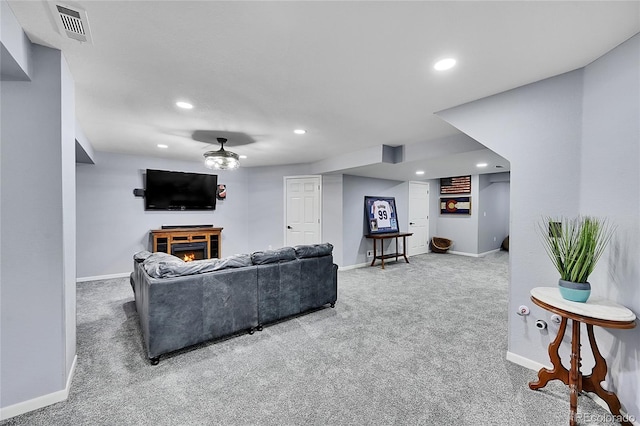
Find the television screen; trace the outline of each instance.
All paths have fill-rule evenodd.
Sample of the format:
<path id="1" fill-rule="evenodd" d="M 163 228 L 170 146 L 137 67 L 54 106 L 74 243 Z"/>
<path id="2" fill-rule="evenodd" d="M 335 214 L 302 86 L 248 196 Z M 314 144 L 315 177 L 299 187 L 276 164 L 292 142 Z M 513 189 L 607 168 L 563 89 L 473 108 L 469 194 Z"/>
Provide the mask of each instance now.
<path id="1" fill-rule="evenodd" d="M 216 205 L 217 175 L 181 172 L 147 169 L 146 174 L 145 199 L 145 210 L 214 210 Z"/>

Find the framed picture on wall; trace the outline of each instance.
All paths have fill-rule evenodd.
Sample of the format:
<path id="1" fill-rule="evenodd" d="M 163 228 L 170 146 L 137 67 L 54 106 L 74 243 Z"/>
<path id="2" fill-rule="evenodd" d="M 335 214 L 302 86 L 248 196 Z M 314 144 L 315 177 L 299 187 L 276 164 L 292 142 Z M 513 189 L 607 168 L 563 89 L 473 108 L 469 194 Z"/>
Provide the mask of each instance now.
<path id="1" fill-rule="evenodd" d="M 449 194 L 467 194 L 471 193 L 471 175 L 462 176 L 443 178 L 440 179 L 440 195 Z"/>
<path id="2" fill-rule="evenodd" d="M 440 197 L 440 213 L 443 215 L 471 215 L 471 197 Z"/>
<path id="3" fill-rule="evenodd" d="M 396 206 L 394 197 L 369 196 L 365 196 L 365 201 L 364 205 L 365 209 L 365 219 L 368 225 L 369 234 L 395 233 L 399 232 Z"/>

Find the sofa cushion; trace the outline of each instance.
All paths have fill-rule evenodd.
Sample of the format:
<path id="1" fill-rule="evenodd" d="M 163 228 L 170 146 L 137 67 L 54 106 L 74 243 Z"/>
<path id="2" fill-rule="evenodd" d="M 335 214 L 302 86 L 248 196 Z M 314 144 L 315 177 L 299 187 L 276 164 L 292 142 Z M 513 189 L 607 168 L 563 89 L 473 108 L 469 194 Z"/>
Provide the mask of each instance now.
<path id="1" fill-rule="evenodd" d="M 142 263 L 142 265 L 145 270 L 150 276 L 158 278 L 162 276 L 162 272 L 160 272 L 168 266 L 166 265 L 180 264 L 184 264 L 184 261 L 172 255 L 166 253 L 160 252 L 156 252 L 147 257 Z"/>
<path id="2" fill-rule="evenodd" d="M 153 268 L 146 269 L 149 275 L 155 278 L 167 278 L 199 274 L 233 268 L 240 268 L 252 265 L 250 255 L 246 254 L 240 254 L 221 259 L 208 259 L 185 262 L 177 258 L 181 262 L 176 262 L 169 260 L 156 262 Z"/>
<path id="3" fill-rule="evenodd" d="M 236 254 L 222 259 L 218 259 L 217 265 L 214 266 L 212 270 L 220 270 L 234 268 L 240 268 L 250 266 L 252 266 L 251 256 L 248 254 Z"/>
<path id="4" fill-rule="evenodd" d="M 328 255 L 332 255 L 333 245 L 329 243 L 324 243 L 320 244 L 304 245 L 299 245 L 294 247 L 297 258 L 306 258 L 319 257 Z"/>
<path id="5" fill-rule="evenodd" d="M 275 250 L 271 250 L 254 252 L 251 256 L 252 263 L 255 265 L 260 265 L 265 264 L 276 263 L 284 261 L 290 261 L 296 259 L 296 254 L 295 250 L 291 247 L 285 247 Z"/>
<path id="6" fill-rule="evenodd" d="M 180 262 L 185 263 L 181 259 L 177 257 L 167 253 L 161 252 L 156 252 L 146 255 L 145 252 L 139 252 L 140 256 L 145 257 L 144 263 L 151 263 L 159 261 L 167 261 Z"/>

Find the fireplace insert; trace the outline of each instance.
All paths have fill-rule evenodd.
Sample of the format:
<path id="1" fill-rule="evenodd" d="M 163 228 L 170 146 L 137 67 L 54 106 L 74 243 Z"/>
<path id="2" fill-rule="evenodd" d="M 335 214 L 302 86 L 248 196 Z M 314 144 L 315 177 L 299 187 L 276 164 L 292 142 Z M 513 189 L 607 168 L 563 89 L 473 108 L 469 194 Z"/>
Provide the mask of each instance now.
<path id="1" fill-rule="evenodd" d="M 171 254 L 185 261 L 199 260 L 208 258 L 207 253 L 207 242 L 186 242 L 184 243 L 176 243 L 172 244 Z"/>

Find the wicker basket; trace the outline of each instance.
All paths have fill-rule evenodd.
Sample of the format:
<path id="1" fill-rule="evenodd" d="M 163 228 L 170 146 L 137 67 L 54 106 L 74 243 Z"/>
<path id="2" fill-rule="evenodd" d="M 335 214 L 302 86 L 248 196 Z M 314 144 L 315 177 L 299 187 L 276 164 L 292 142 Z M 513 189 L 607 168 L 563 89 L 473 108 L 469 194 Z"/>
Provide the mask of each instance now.
<path id="1" fill-rule="evenodd" d="M 437 237 L 433 237 L 431 243 L 431 248 L 432 252 L 437 253 L 446 253 L 450 249 L 453 244 L 452 240 L 445 238 Z"/>

